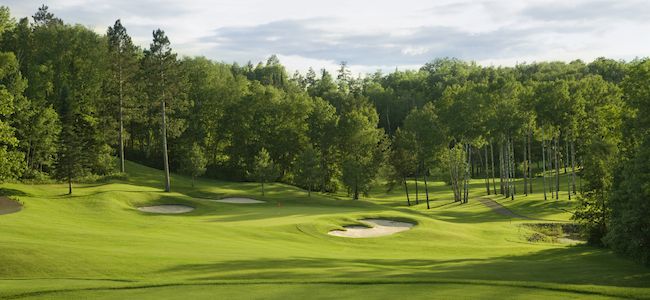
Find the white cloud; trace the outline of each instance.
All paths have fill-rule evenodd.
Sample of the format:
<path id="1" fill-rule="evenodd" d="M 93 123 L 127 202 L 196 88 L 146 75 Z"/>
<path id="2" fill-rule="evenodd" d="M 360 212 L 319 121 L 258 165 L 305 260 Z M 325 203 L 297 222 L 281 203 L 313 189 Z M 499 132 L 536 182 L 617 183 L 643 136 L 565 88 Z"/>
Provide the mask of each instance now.
<path id="1" fill-rule="evenodd" d="M 571 60 L 580 58 L 588 62 L 599 56 L 628 60 L 638 56 L 647 56 L 650 40 L 645 38 L 650 30 L 650 4 L 645 1 L 578 1 L 552 0 L 510 1 L 500 0 L 458 1 L 446 0 L 438 1 L 402 0 L 358 1 L 338 0 L 314 2 L 291 0 L 268 1 L 264 0 L 216 1 L 134 0 L 51 0 L 48 4 L 52 13 L 67 23 L 86 25 L 101 33 L 119 18 L 135 42 L 145 48 L 149 46 L 153 30 L 160 28 L 169 36 L 173 49 L 182 55 L 203 55 L 212 60 L 230 62 L 265 61 L 270 54 L 277 54 L 287 69 L 305 72 L 311 65 L 316 71 L 323 67 L 333 72 L 341 61 L 347 61 L 354 73 L 369 73 L 377 70 L 414 69 L 437 57 L 447 56 L 487 63 L 513 65 L 518 61 Z M 3 4 L 10 8 L 13 16 L 18 18 L 32 16 L 43 3 L 32 0 L 4 0 Z"/>

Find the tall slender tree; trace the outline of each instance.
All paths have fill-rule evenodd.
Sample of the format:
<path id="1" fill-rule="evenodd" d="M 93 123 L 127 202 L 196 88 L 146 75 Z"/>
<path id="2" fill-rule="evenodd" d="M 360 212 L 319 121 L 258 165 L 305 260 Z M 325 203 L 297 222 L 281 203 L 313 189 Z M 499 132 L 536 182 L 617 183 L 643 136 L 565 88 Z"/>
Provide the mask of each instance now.
<path id="1" fill-rule="evenodd" d="M 125 172 L 124 165 L 124 111 L 125 101 L 132 96 L 134 91 L 133 87 L 134 85 L 133 80 L 137 70 L 137 55 L 138 49 L 133 44 L 130 37 L 118 18 L 113 26 L 107 29 L 108 49 L 111 63 L 110 68 L 112 75 L 109 79 L 112 83 L 108 93 L 117 98 L 118 114 L 119 139 L 118 144 L 118 153 L 120 161 L 120 172 Z"/>
<path id="2" fill-rule="evenodd" d="M 75 101 L 70 95 L 70 90 L 65 83 L 61 89 L 60 96 L 59 113 L 62 125 L 62 130 L 59 139 L 60 144 L 55 172 L 55 178 L 67 181 L 69 188 L 68 194 L 72 194 L 72 183 L 74 179 L 81 176 L 87 168 L 86 159 L 83 149 L 85 144 L 78 131 L 79 127 L 79 117 L 78 106 Z"/>
<path id="3" fill-rule="evenodd" d="M 170 136 L 178 136 L 184 130 L 185 126 L 183 119 L 172 120 L 168 115 L 167 108 L 172 107 L 171 112 L 178 114 L 186 110 L 187 106 L 186 100 L 187 92 L 187 78 L 180 71 L 180 62 L 176 60 L 177 55 L 172 52 L 169 39 L 161 29 L 153 30 L 153 41 L 150 45 L 149 49 L 145 51 L 145 61 L 149 68 L 147 73 L 150 77 L 151 90 L 149 90 L 149 98 L 159 100 L 161 116 L 160 120 L 161 136 L 161 144 L 163 160 L 163 167 L 165 175 L 165 191 L 170 192 L 168 145 L 167 146 L 168 132 Z M 173 131 L 169 132 L 170 127 Z"/>

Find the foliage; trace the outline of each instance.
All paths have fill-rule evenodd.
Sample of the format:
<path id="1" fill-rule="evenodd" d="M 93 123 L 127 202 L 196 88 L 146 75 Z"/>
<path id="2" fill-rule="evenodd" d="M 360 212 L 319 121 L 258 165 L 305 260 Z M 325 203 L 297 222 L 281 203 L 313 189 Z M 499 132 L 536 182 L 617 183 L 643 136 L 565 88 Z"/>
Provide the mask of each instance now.
<path id="1" fill-rule="evenodd" d="M 59 114 L 62 120 L 62 130 L 59 139 L 61 146 L 59 147 L 58 158 L 54 175 L 56 179 L 68 181 L 69 189 L 69 194 L 72 194 L 72 182 L 77 178 L 86 175 L 88 165 L 87 156 L 84 151 L 85 144 L 82 138 L 77 131 L 79 120 L 79 116 L 78 107 L 70 95 L 70 91 L 65 84 L 60 93 L 60 109 Z"/>
<path id="2" fill-rule="evenodd" d="M 306 148 L 299 156 L 297 160 L 296 173 L 294 180 L 300 185 L 304 186 L 308 186 L 309 196 L 311 196 L 312 187 L 323 174 L 321 166 L 322 158 L 317 150 L 312 148 Z"/>
<path id="3" fill-rule="evenodd" d="M 264 183 L 270 182 L 274 182 L 278 177 L 278 169 L 276 165 L 265 148 L 262 148 L 259 153 L 255 156 L 253 161 L 251 170 L 248 174 L 248 179 L 254 182 L 262 183 L 262 196 L 264 196 Z"/>
<path id="4" fill-rule="evenodd" d="M 181 167 L 179 171 L 183 174 L 192 175 L 192 186 L 194 186 L 194 176 L 201 176 L 206 170 L 207 160 L 204 155 L 203 150 L 197 143 L 193 143 L 191 147 L 184 157 L 181 163 Z"/>

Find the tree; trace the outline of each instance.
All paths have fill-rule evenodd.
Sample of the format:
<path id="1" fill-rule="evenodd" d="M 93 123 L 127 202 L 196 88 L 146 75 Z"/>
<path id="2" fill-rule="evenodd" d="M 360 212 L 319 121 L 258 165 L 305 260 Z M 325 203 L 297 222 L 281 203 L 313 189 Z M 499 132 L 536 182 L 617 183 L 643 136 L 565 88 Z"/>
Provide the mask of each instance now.
<path id="1" fill-rule="evenodd" d="M 321 176 L 322 171 L 321 168 L 321 158 L 317 150 L 308 146 L 300 155 L 298 158 L 298 162 L 295 181 L 300 184 L 304 184 L 308 185 L 308 194 L 310 197 L 312 191 L 313 181 Z"/>
<path id="2" fill-rule="evenodd" d="M 0 183 L 9 178 L 19 177 L 24 169 L 24 154 L 14 148 L 19 144 L 14 134 L 15 129 L 3 120 L 8 119 L 14 112 L 14 99 L 17 95 L 22 97 L 22 91 L 24 87 L 20 85 L 16 86 L 15 81 L 12 87 L 11 80 L 12 76 L 19 76 L 19 73 L 14 75 L 18 68 L 18 64 L 13 54 L 0 52 Z M 0 7 L 0 22 L 4 22 L 3 13 L 4 7 Z M 0 23 L 0 37 L 4 28 L 2 23 Z M 9 81 L 9 86 L 5 86 L 5 81 Z"/>
<path id="3" fill-rule="evenodd" d="M 34 27 L 45 26 L 51 27 L 62 26 L 64 25 L 62 20 L 58 18 L 55 18 L 53 14 L 48 12 L 48 6 L 42 5 L 42 7 L 38 9 L 38 12 L 31 17 L 34 19 Z"/>
<path id="4" fill-rule="evenodd" d="M 278 175 L 278 171 L 277 167 L 274 162 L 270 157 L 268 152 L 263 147 L 258 154 L 254 158 L 252 167 L 252 171 L 248 173 L 248 177 L 250 181 L 261 183 L 262 187 L 262 197 L 265 193 L 264 188 L 264 183 L 269 182 L 273 182 L 277 179 Z"/>
<path id="5" fill-rule="evenodd" d="M 340 147 L 343 156 L 342 169 L 342 181 L 353 193 L 353 199 L 358 200 L 360 193 L 367 194 L 372 182 L 376 175 L 384 160 L 384 143 L 385 135 L 382 129 L 377 129 L 378 116 L 375 109 L 371 107 L 364 96 L 350 98 L 339 123 L 340 141 Z"/>
<path id="6" fill-rule="evenodd" d="M 159 100 L 161 111 L 161 143 L 163 163 L 163 167 L 165 175 L 165 191 L 170 192 L 168 148 L 167 145 L 168 129 L 172 129 L 170 132 L 170 137 L 178 136 L 184 131 L 185 123 L 183 118 L 170 118 L 167 114 L 168 105 L 171 114 L 179 114 L 185 111 L 187 106 L 186 100 L 187 80 L 180 72 L 180 68 L 179 63 L 176 58 L 176 54 L 172 52 L 169 40 L 164 31 L 158 29 L 153 32 L 153 43 L 150 44 L 150 49 L 145 51 L 145 61 L 148 65 L 147 73 L 150 77 L 151 88 L 149 98 Z"/>
<path id="7" fill-rule="evenodd" d="M 207 160 L 204 155 L 202 148 L 197 143 L 193 143 L 192 146 L 186 154 L 181 162 L 180 172 L 184 174 L 192 176 L 192 187 L 194 187 L 194 180 L 195 176 L 201 176 L 206 170 Z"/>
<path id="8" fill-rule="evenodd" d="M 127 33 L 118 18 L 113 26 L 108 28 L 106 35 L 108 39 L 108 49 L 111 62 L 110 67 L 112 83 L 109 94 L 117 98 L 118 108 L 118 122 L 119 130 L 118 153 L 120 160 L 120 172 L 124 173 L 124 117 L 123 110 L 125 102 L 128 98 L 134 94 L 133 86 L 133 82 L 137 69 L 137 53 L 138 49 L 132 43 L 131 38 Z"/>
<path id="9" fill-rule="evenodd" d="M 340 69 L 338 71 L 337 80 L 339 80 L 341 82 L 349 82 L 351 78 L 352 79 L 350 70 L 348 69 L 347 62 L 345 61 L 341 61 L 340 65 Z"/>
<path id="10" fill-rule="evenodd" d="M 410 201 L 406 177 L 412 173 L 418 164 L 417 157 L 417 152 L 414 151 L 413 146 L 415 142 L 409 135 L 410 132 L 406 132 L 398 128 L 392 138 L 390 151 L 387 156 L 388 160 L 389 171 L 388 173 L 387 192 L 391 192 L 396 186 L 404 184 L 408 206 L 410 205 Z"/>
<path id="11" fill-rule="evenodd" d="M 614 177 L 611 196 L 606 202 L 609 213 L 608 231 L 602 240 L 606 246 L 610 247 L 616 252 L 650 267 L 650 207 L 649 203 L 650 195 L 650 135 L 650 60 L 635 61 L 630 68 L 628 75 L 623 82 L 622 86 L 627 102 L 623 109 L 629 110 L 623 119 L 623 130 L 610 130 L 615 128 L 610 121 L 607 128 L 611 131 L 622 132 L 622 140 L 619 146 L 622 150 L 619 160 L 616 164 L 605 165 L 611 169 L 614 165 Z M 615 112 L 620 106 L 610 106 L 609 112 Z"/>
<path id="12" fill-rule="evenodd" d="M 314 107 L 308 116 L 307 121 L 308 128 L 307 133 L 311 144 L 320 151 L 321 167 L 321 192 L 325 193 L 327 184 L 331 191 L 331 185 L 336 173 L 336 158 L 340 152 L 337 147 L 338 137 L 338 126 L 340 118 L 336 113 L 336 109 L 330 104 L 317 96 L 313 101 Z"/>
<path id="13" fill-rule="evenodd" d="M 85 143 L 79 135 L 77 131 L 79 127 L 79 118 L 78 107 L 75 101 L 70 96 L 70 92 L 68 86 L 64 85 L 60 93 L 60 109 L 59 113 L 62 125 L 62 130 L 58 140 L 60 144 L 58 154 L 58 159 L 55 171 L 55 178 L 67 181 L 69 186 L 69 194 L 72 194 L 72 183 L 74 179 L 83 175 L 87 169 L 85 161 L 84 147 Z"/>

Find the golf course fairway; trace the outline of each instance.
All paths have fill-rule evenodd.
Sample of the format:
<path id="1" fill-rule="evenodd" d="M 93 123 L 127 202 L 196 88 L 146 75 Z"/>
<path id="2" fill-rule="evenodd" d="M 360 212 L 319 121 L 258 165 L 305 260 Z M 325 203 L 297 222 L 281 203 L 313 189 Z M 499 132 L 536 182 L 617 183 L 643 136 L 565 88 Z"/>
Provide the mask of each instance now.
<path id="1" fill-rule="evenodd" d="M 491 198 L 515 214 L 545 221 L 532 221 L 502 215 L 475 199 L 461 205 L 453 202 L 450 189 L 441 182 L 431 182 L 429 187 L 430 209 L 426 205 L 424 190 L 420 189 L 418 204 L 407 205 L 402 190 L 397 189 L 391 194 L 382 193 L 383 187 L 377 186 L 366 200 L 351 200 L 343 194 L 322 195 L 279 183 L 266 186 L 265 196 L 261 197 L 261 187 L 253 183 L 236 183 L 197 178 L 193 189 L 189 177 L 171 174 L 172 193 L 163 192 L 162 171 L 127 162 L 128 181 L 111 180 L 105 183 L 75 184 L 73 195 L 67 195 L 67 185 L 36 185 L 5 183 L 0 186 L 2 193 L 20 202 L 25 207 L 19 212 L 0 215 L 0 299 L 257 299 L 389 299 L 447 299 L 602 299 L 619 298 L 650 299 L 650 269 L 615 255 L 606 249 L 580 245 L 528 240 L 534 233 L 528 223 L 568 222 L 575 203 L 562 196 L 557 200 L 544 200 L 540 187 L 530 196 L 517 195 L 514 200 L 486 194 L 483 179 L 471 181 L 470 197 Z M 369 238 L 347 238 L 328 235 L 331 230 L 344 230 L 344 226 L 370 226 L 361 219 L 382 219 L 414 224 L 411 229 L 384 236 Z M 137 208 L 159 205 L 179 205 L 194 208 L 189 212 L 169 214 L 141 211 Z M 252 204 L 230 203 L 203 200 L 231 197 L 266 201 Z"/>

